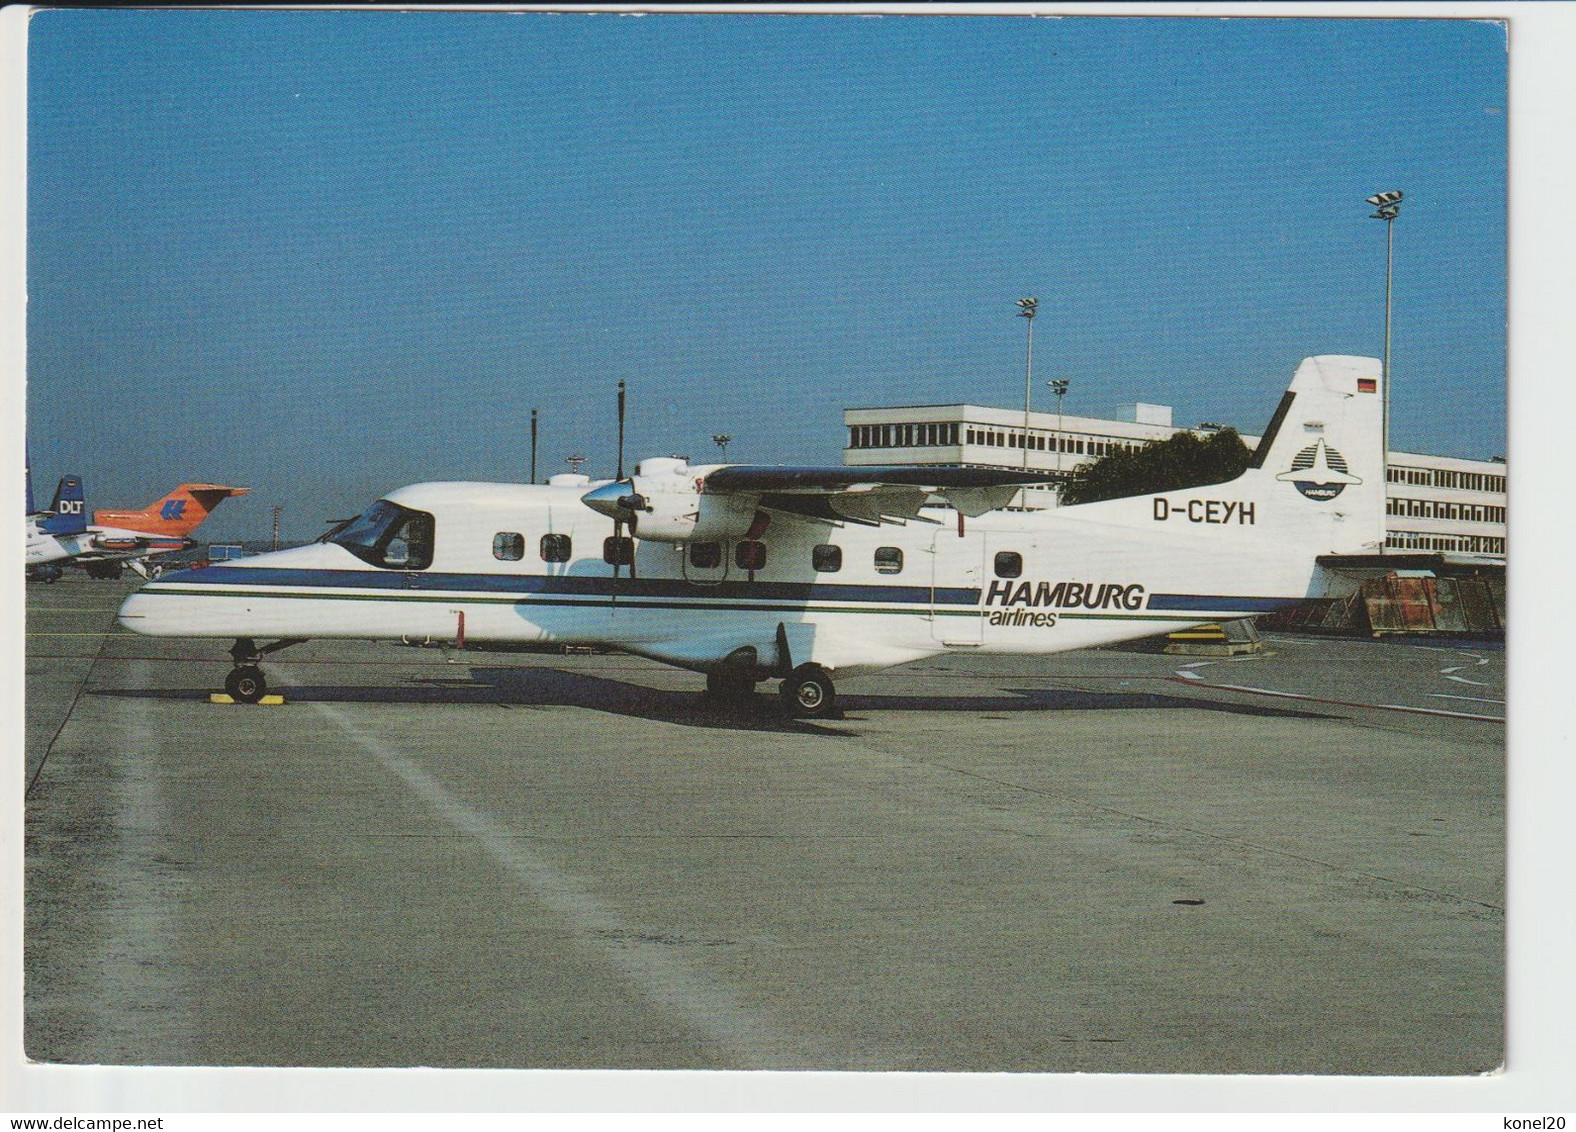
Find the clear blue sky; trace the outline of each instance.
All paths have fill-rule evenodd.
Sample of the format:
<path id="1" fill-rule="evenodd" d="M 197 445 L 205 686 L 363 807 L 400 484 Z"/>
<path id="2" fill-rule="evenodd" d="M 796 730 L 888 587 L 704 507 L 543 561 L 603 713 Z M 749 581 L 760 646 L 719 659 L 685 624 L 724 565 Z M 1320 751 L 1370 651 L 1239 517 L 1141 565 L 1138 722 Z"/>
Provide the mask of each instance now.
<path id="1" fill-rule="evenodd" d="M 91 505 L 143 505 L 183 478 L 249 485 L 256 494 L 226 505 L 202 532 L 210 538 L 266 537 L 272 505 L 284 505 L 286 538 L 305 538 L 399 484 L 434 478 L 525 479 L 530 408 L 541 408 L 543 474 L 583 451 L 589 473 L 612 474 L 615 382 L 630 383 L 629 455 L 712 455 L 711 433 L 733 434 L 732 460 L 839 464 L 844 406 L 894 403 L 1022 404 L 1024 335 L 1013 301 L 1037 294 L 1035 382 L 1070 377 L 1067 411 L 1101 416 L 1134 399 L 1174 404 L 1179 424 L 1210 420 L 1261 430 L 1300 357 L 1316 353 L 1381 353 L 1385 233 L 1362 197 L 1396 187 L 1408 195 L 1396 232 L 1394 446 L 1477 458 L 1505 452 L 1506 42 L 1499 25 L 1465 21 L 407 13 L 44 11 L 30 22 L 28 438 L 40 495 L 66 470 L 84 474 Z"/>

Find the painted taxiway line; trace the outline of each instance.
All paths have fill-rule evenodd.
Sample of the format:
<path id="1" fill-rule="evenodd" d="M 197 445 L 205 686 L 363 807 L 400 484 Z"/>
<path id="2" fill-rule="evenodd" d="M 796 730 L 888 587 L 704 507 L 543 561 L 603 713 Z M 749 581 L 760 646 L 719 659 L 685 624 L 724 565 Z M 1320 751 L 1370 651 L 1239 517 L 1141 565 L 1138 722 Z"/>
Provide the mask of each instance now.
<path id="1" fill-rule="evenodd" d="M 1394 704 L 1375 704 L 1323 698 L 1302 694 L 1230 684 L 1219 684 L 1202 681 L 1200 677 L 1194 677 L 1194 682 L 1178 679 L 1183 673 L 1169 678 L 1172 682 L 1185 683 L 1191 687 L 1223 690 L 1255 695 L 1260 695 L 1328 705 L 1373 710 L 1379 710 L 1467 719 L 1486 722 L 1505 723 L 1504 717 Z"/>
<path id="2" fill-rule="evenodd" d="M 1455 655 L 1466 655 L 1474 657 L 1478 654 L 1467 653 L 1466 649 L 1474 647 L 1486 647 L 1483 643 L 1475 641 L 1470 643 L 1464 642 L 1453 647 L 1437 646 L 1430 646 L 1418 644 L 1410 644 L 1406 647 L 1422 651 L 1430 651 Z M 1490 651 L 1496 652 L 1501 650 L 1491 647 Z M 1489 642 L 1493 644 L 1498 642 Z"/>
<path id="3" fill-rule="evenodd" d="M 684 1020 L 700 1040 L 714 1048 L 723 1061 L 737 1067 L 793 1066 L 830 1063 L 831 1057 L 773 1023 L 698 966 L 686 962 L 657 940 L 662 936 L 631 919 L 579 877 L 562 870 L 524 844 L 516 832 L 485 811 L 466 804 L 396 746 L 374 735 L 338 707 L 315 701 L 310 706 L 408 788 L 440 820 L 473 840 L 503 873 L 516 881 L 522 895 L 546 908 L 572 926 L 577 942 L 619 973 L 630 987 L 663 1013 Z M 290 679 L 287 669 L 280 667 L 281 678 Z"/>

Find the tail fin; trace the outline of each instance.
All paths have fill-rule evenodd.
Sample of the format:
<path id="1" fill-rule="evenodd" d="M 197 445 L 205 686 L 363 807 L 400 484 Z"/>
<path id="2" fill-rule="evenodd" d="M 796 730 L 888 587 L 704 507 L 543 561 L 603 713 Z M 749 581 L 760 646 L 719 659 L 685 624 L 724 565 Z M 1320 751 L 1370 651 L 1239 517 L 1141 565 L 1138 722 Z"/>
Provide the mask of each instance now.
<path id="1" fill-rule="evenodd" d="M 1382 364 L 1378 359 L 1324 354 L 1303 360 L 1254 454 L 1250 469 L 1237 482 L 1268 502 L 1272 500 L 1297 533 L 1323 531 L 1322 553 L 1348 554 L 1377 552 L 1383 546 L 1385 527 Z"/>
<path id="2" fill-rule="evenodd" d="M 52 535 L 69 535 L 83 533 L 87 528 L 84 490 L 82 477 L 68 474 L 60 479 L 50 509 L 50 515 L 39 523 L 40 529 Z"/>
<path id="3" fill-rule="evenodd" d="M 226 498 L 248 493 L 250 489 L 208 484 L 182 484 L 167 495 L 141 511 L 119 511 L 101 510 L 95 513 L 95 522 L 99 525 L 131 530 L 142 533 L 181 537 L 188 535 Z"/>
<path id="4" fill-rule="evenodd" d="M 1179 623 L 1250 616 L 1326 592 L 1321 556 L 1375 554 L 1382 551 L 1385 529 L 1381 362 L 1363 357 L 1315 356 L 1301 362 L 1247 468 L 1233 481 L 1077 505 L 1047 513 L 1046 526 L 1056 532 L 1052 545 L 1074 547 L 1080 570 L 1142 577 L 1149 592 L 1144 609 L 1172 612 Z M 1121 622 L 1111 622 L 1112 633 L 1121 632 Z"/>

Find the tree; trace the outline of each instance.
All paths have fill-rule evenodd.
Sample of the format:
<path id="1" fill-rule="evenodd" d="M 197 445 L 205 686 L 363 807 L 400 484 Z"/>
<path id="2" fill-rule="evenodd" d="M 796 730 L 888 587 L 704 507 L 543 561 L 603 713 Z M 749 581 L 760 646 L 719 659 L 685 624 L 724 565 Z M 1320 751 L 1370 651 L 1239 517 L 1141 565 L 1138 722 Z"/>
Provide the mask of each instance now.
<path id="1" fill-rule="evenodd" d="M 1191 431 L 1181 431 L 1167 439 L 1132 450 L 1118 449 L 1077 469 L 1061 491 L 1061 503 L 1067 505 L 1162 492 L 1224 482 L 1235 478 L 1248 467 L 1252 454 L 1233 428 L 1220 429 L 1204 440 Z"/>

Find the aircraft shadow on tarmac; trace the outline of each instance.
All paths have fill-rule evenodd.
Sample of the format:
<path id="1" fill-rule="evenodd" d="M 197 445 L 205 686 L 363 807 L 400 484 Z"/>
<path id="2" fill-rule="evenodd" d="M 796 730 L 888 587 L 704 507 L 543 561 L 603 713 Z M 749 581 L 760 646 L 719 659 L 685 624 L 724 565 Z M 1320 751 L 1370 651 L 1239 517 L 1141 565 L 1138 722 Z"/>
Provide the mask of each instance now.
<path id="1" fill-rule="evenodd" d="M 713 700 L 698 691 L 660 689 L 586 674 L 549 668 L 474 668 L 468 677 L 439 678 L 417 677 L 409 683 L 389 686 L 299 685 L 274 688 L 292 702 L 420 704 L 484 704 L 511 707 L 569 706 L 694 727 L 810 734 L 847 735 L 821 726 L 817 722 L 789 717 L 771 693 L 760 693 L 752 700 L 730 703 Z M 1154 693 L 1022 688 L 984 695 L 841 695 L 839 719 L 855 722 L 858 713 L 875 711 L 999 713 L 1165 709 L 1210 710 L 1242 715 L 1313 719 L 1331 718 L 1326 713 Z M 101 695 L 177 699 L 203 699 L 207 691 L 102 690 Z"/>

